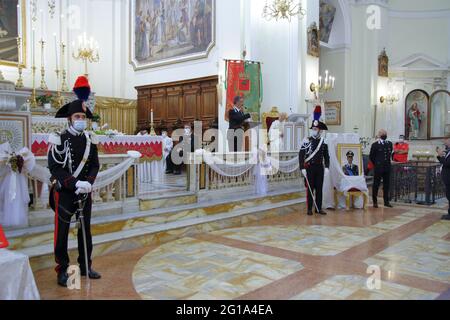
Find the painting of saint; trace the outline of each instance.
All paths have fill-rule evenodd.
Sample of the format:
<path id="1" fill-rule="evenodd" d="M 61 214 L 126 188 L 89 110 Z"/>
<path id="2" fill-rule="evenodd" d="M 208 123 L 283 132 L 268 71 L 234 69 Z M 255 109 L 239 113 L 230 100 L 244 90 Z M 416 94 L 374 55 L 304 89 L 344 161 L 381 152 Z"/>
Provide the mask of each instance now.
<path id="1" fill-rule="evenodd" d="M 329 42 L 330 35 L 332 30 L 334 20 L 336 12 L 336 6 L 335 8 L 332 4 L 325 2 L 327 1 L 320 1 L 320 22 L 319 26 L 320 32 L 320 41 L 327 43 Z"/>
<path id="2" fill-rule="evenodd" d="M 308 47 L 307 53 L 312 56 L 316 57 L 320 57 L 320 50 L 319 35 L 319 31 L 317 27 L 316 22 L 313 22 L 308 29 Z"/>
<path id="3" fill-rule="evenodd" d="M 207 57 L 215 42 L 215 0 L 132 0 L 131 5 L 132 26 L 131 39 L 131 62 L 136 70 L 195 59 Z"/>
<path id="4" fill-rule="evenodd" d="M 408 95 L 406 101 L 406 132 L 405 136 L 410 140 L 426 140 L 427 138 L 428 127 L 427 118 L 428 102 L 429 98 L 426 92 L 419 90 L 415 90 Z"/>
<path id="5" fill-rule="evenodd" d="M 23 65 L 24 59 L 19 60 L 20 56 L 18 49 L 17 37 L 25 38 L 21 33 L 21 30 L 25 30 L 24 20 L 25 10 L 25 0 L 0 0 L 0 64 L 12 66 L 17 65 L 20 61 Z M 20 17 L 18 20 L 17 6 L 20 5 Z M 25 51 L 22 45 L 22 58 Z"/>

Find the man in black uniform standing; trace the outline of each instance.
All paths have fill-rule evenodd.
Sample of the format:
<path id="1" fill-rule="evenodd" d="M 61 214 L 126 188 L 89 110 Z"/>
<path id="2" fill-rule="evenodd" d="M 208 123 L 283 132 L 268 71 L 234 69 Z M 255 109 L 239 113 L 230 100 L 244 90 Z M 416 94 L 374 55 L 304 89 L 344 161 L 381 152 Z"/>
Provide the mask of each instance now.
<path id="1" fill-rule="evenodd" d="M 66 287 L 68 278 L 67 270 L 69 266 L 68 243 L 68 236 L 72 217 L 78 210 L 78 200 L 85 198 L 83 214 L 86 233 L 86 244 L 88 261 L 85 261 L 85 256 L 82 229 L 78 229 L 78 250 L 79 254 L 78 261 L 82 276 L 86 276 L 86 263 L 87 265 L 90 279 L 100 279 L 100 275 L 91 268 L 92 238 L 90 227 L 92 200 L 91 196 L 92 188 L 100 168 L 97 148 L 98 138 L 93 134 L 87 132 L 87 119 L 92 119 L 92 114 L 83 100 L 76 100 L 62 107 L 56 114 L 56 118 L 67 118 L 69 122 L 69 128 L 60 134 L 52 134 L 49 139 L 50 147 L 48 157 L 48 165 L 52 178 L 52 187 L 50 193 L 50 204 L 55 213 L 55 219 L 54 250 L 56 263 L 57 281 L 60 286 Z M 77 82 L 88 87 L 87 78 Z"/>
<path id="2" fill-rule="evenodd" d="M 445 187 L 447 200 L 450 202 L 450 138 L 446 139 L 445 144 L 446 149 L 445 151 L 438 148 L 437 149 L 438 156 L 437 157 L 439 161 L 442 165 L 442 171 L 441 176 Z M 442 219 L 445 220 L 450 220 L 450 208 L 449 206 L 448 213 L 448 214 L 443 216 Z"/>
<path id="3" fill-rule="evenodd" d="M 313 194 L 315 191 L 315 203 L 317 206 L 316 210 L 318 214 L 324 215 L 328 214 L 322 210 L 323 186 L 325 171 L 329 171 L 330 161 L 327 144 L 324 142 L 324 138 L 321 134 L 322 130 L 328 130 L 327 126 L 323 123 L 315 119 L 311 128 L 313 131 L 312 136 L 304 140 L 299 153 L 299 164 L 302 174 L 305 178 L 305 183 L 307 190 L 307 201 L 308 215 L 313 215 L 313 205 L 314 203 Z"/>
<path id="4" fill-rule="evenodd" d="M 390 208 L 394 207 L 390 203 L 389 195 L 390 185 L 391 160 L 393 152 L 393 143 L 387 140 L 387 134 L 386 130 L 380 130 L 378 135 L 380 139 L 372 145 L 370 153 L 370 160 L 374 166 L 374 172 L 373 195 L 372 193 L 373 200 L 373 204 L 374 208 L 378 208 L 378 192 L 382 179 L 383 181 L 383 186 L 384 206 Z"/>

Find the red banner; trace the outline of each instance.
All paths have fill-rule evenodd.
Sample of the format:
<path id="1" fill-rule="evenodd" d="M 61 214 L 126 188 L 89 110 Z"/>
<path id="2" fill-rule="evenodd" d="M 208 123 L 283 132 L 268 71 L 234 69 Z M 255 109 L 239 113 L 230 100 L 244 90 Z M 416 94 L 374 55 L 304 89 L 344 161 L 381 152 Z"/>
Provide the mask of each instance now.
<path id="1" fill-rule="evenodd" d="M 229 122 L 229 110 L 233 108 L 233 101 L 234 97 L 239 96 L 243 96 L 243 91 L 249 91 L 247 90 L 241 90 L 243 89 L 250 88 L 250 83 L 241 83 L 241 80 L 247 80 L 242 78 L 245 73 L 245 65 L 244 61 L 227 61 L 227 100 L 226 105 L 225 120 Z"/>
<path id="2" fill-rule="evenodd" d="M 1 224 L 0 226 L 0 249 L 3 248 L 5 248 L 9 246 L 9 244 L 4 233 Z"/>

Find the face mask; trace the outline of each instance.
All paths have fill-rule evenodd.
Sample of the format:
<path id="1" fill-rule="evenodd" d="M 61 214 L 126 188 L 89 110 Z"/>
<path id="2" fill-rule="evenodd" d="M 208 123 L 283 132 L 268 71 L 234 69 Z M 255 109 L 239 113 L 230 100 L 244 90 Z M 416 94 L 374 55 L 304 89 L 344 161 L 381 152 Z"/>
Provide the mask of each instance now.
<path id="1" fill-rule="evenodd" d="M 406 141 L 402 138 L 400 138 L 399 141 L 400 143 L 404 143 Z"/>
<path id="2" fill-rule="evenodd" d="M 380 139 L 384 141 L 387 140 L 387 135 L 384 135 L 380 136 Z"/>
<path id="3" fill-rule="evenodd" d="M 87 121 L 85 120 L 75 120 L 73 123 L 73 128 L 79 132 L 83 132 L 87 127 Z"/>
<path id="4" fill-rule="evenodd" d="M 186 135 L 189 135 L 191 132 L 192 131 L 188 128 L 184 128 L 186 129 L 184 130 Z"/>
<path id="5" fill-rule="evenodd" d="M 318 137 L 320 133 L 318 132 L 320 131 L 313 130 L 312 133 L 313 138 L 314 137 Z"/>
<path id="6" fill-rule="evenodd" d="M 166 133 L 162 133 L 163 138 L 164 137 L 167 137 L 167 134 Z"/>

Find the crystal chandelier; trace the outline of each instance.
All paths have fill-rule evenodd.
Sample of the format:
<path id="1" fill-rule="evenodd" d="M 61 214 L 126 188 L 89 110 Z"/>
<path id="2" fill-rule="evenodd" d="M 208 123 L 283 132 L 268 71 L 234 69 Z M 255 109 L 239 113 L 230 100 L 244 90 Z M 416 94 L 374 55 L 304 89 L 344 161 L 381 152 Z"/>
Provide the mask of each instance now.
<path id="1" fill-rule="evenodd" d="M 262 16 L 269 21 L 270 20 L 274 19 L 277 21 L 280 19 L 286 19 L 291 21 L 292 17 L 298 16 L 302 17 L 307 13 L 303 8 L 300 0 L 298 2 L 294 0 L 272 0 L 270 4 L 267 0 L 264 7 Z"/>

